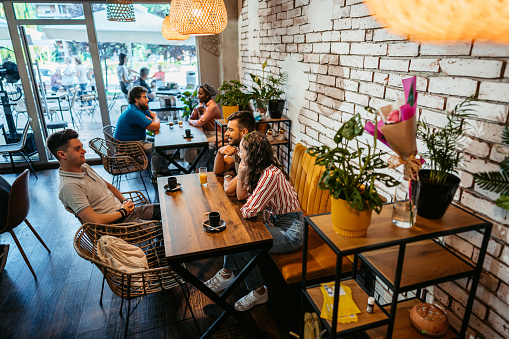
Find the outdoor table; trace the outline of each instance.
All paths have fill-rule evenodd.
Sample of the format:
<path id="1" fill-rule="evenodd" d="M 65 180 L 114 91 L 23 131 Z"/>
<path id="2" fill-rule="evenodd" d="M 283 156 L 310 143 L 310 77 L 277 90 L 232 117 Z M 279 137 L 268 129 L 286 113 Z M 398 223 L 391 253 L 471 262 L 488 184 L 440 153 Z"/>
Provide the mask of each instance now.
<path id="1" fill-rule="evenodd" d="M 68 93 L 66 92 L 57 92 L 51 93 L 51 92 L 46 94 L 46 100 L 57 100 L 58 102 L 59 109 L 61 113 L 62 120 L 64 120 L 63 113 L 61 105 L 61 99 L 62 99 L 68 96 Z M 71 116 L 72 118 L 72 114 L 71 112 Z"/>
<path id="2" fill-rule="evenodd" d="M 182 93 L 181 92 L 181 91 L 177 89 L 169 89 L 167 90 L 156 90 L 156 95 L 161 95 L 176 96 Z"/>
<path id="3" fill-rule="evenodd" d="M 178 176 L 178 180 L 181 186 L 181 191 L 166 193 L 164 187 L 167 183 L 167 177 L 161 177 L 157 179 L 166 257 L 171 267 L 185 280 L 193 285 L 224 310 L 221 315 L 202 336 L 202 338 L 210 337 L 213 333 L 230 314 L 244 325 L 250 327 L 255 331 L 260 331 L 256 327 L 225 301 L 231 293 L 257 264 L 262 256 L 266 254 L 272 246 L 272 237 L 264 225 L 262 217 L 244 219 L 240 211 L 242 204 L 234 197 L 228 197 L 224 194 L 222 178 L 218 178 L 211 172 L 207 172 L 208 187 L 201 186 L 198 174 L 193 174 Z M 238 275 L 230 286 L 219 295 L 205 286 L 203 282 L 185 268 L 182 263 L 257 249 L 261 250 L 244 269 Z M 205 213 L 217 210 L 226 224 L 226 229 L 218 233 L 208 233 L 204 231 L 203 222 L 209 219 Z M 210 272 L 211 276 L 216 272 Z"/>
<path id="4" fill-rule="evenodd" d="M 187 121 L 184 121 L 181 128 L 178 123 L 173 125 L 173 129 L 169 127 L 168 123 L 162 123 L 160 130 L 156 132 L 154 144 L 157 152 L 160 154 L 172 164 L 176 166 L 178 170 L 188 174 L 194 171 L 199 161 L 205 153 L 207 151 L 209 143 L 206 136 L 201 128 L 190 125 Z M 187 169 L 183 167 L 178 163 L 174 159 L 179 152 L 174 152 L 172 156 L 168 156 L 165 151 L 170 150 L 178 150 L 185 149 L 188 148 L 202 148 L 195 160 Z M 184 138 L 185 129 L 190 129 L 193 136 L 193 138 Z"/>

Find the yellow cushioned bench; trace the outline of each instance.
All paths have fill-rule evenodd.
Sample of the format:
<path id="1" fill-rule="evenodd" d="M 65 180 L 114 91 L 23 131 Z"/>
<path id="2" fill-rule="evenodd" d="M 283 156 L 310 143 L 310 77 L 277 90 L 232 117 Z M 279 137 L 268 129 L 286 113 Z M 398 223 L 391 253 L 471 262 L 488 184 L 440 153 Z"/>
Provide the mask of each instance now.
<path id="1" fill-rule="evenodd" d="M 318 181 L 324 170 L 323 167 L 315 165 L 315 158 L 306 153 L 307 148 L 298 142 L 295 148 L 291 165 L 290 176 L 291 181 L 298 195 L 298 199 L 300 203 L 305 215 L 309 215 L 330 212 L 331 206 L 331 199 L 328 191 L 318 189 Z M 308 236 L 308 246 L 307 279 L 315 279 L 334 275 L 336 268 L 336 255 L 324 241 L 319 237 L 317 233 L 310 228 Z M 272 258 L 282 275 L 287 284 L 293 284 L 301 281 L 302 275 L 302 251 L 285 254 L 271 254 Z M 352 271 L 352 263 L 345 256 L 343 259 L 343 272 Z"/>

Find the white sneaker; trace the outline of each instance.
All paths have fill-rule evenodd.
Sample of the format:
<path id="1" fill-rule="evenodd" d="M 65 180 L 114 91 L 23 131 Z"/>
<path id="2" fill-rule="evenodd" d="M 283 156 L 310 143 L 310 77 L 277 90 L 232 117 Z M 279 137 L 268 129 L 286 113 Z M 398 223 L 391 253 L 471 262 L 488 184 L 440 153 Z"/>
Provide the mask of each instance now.
<path id="1" fill-rule="evenodd" d="M 256 291 L 252 291 L 247 295 L 237 301 L 234 306 L 237 311 L 246 311 L 257 305 L 262 304 L 268 302 L 269 297 L 267 289 L 264 285 L 266 291 L 262 294 L 257 293 Z"/>
<path id="2" fill-rule="evenodd" d="M 214 292 L 217 293 L 227 288 L 231 282 L 235 279 L 235 275 L 232 271 L 230 278 L 226 279 L 221 275 L 224 274 L 224 270 L 222 269 L 217 272 L 215 276 L 204 283 L 204 284 Z"/>

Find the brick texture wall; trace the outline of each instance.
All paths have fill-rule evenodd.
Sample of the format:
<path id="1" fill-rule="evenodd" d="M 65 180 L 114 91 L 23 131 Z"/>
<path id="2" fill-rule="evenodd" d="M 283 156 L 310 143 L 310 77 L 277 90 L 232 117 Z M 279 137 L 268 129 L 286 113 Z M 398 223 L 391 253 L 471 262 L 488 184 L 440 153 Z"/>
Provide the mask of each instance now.
<path id="1" fill-rule="evenodd" d="M 509 238 L 507 212 L 495 206 L 496 195 L 481 189 L 474 184 L 472 174 L 481 171 L 496 170 L 509 149 L 500 144 L 502 131 L 508 123 L 509 103 L 509 45 L 496 45 L 471 41 L 441 44 L 422 44 L 390 33 L 375 20 L 363 2 L 358 0 L 239 0 L 240 12 L 239 24 L 241 77 L 245 83 L 250 84 L 248 73 L 261 74 L 261 64 L 268 58 L 265 74 L 288 73 L 288 82 L 285 88 L 287 103 L 286 113 L 292 120 L 292 144 L 299 142 L 307 145 L 332 144 L 332 138 L 339 126 L 357 112 L 367 118 L 363 105 L 377 107 L 390 103 L 403 94 L 401 79 L 416 75 L 417 81 L 419 117 L 438 126 L 443 125 L 447 111 L 472 94 L 478 94 L 477 116 L 470 123 L 465 166 L 460 173 L 461 186 L 454 200 L 460 205 L 492 221 L 494 226 L 482 277 L 470 322 L 468 338 L 509 338 Z M 470 281 L 465 279 L 430 287 L 430 300 L 446 308 L 452 325 L 458 329 L 461 321 Z M 482 234 L 472 232 L 442 239 L 445 243 L 468 260 L 477 260 Z"/>

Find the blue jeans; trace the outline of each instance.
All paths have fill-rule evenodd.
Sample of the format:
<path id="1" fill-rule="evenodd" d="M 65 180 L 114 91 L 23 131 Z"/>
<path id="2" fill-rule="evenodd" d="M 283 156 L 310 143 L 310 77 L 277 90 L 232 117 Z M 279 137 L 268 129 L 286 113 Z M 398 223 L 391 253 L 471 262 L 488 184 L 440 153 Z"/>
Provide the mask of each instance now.
<path id="1" fill-rule="evenodd" d="M 274 221 L 273 225 L 266 224 L 267 229 L 273 238 L 273 246 L 269 252 L 278 254 L 295 252 L 302 247 L 303 239 L 303 212 L 291 212 L 293 213 L 282 214 L 277 216 L 277 221 Z M 260 251 L 256 250 L 226 255 L 224 258 L 224 268 L 228 270 L 237 271 L 243 269 L 256 254 Z M 263 278 L 257 265 L 246 277 L 245 282 L 247 288 L 251 291 L 255 290 L 263 286 Z"/>

